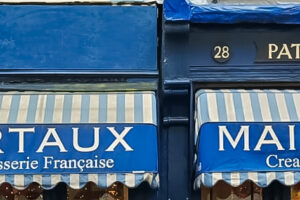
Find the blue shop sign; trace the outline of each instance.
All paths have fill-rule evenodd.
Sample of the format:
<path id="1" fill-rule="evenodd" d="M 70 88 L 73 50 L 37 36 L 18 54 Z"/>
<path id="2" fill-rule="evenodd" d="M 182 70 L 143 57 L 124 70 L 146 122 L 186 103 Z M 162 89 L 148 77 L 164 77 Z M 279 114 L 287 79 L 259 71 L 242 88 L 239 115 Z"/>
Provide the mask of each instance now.
<path id="1" fill-rule="evenodd" d="M 94 124 L 10 124 L 0 125 L 0 174 L 28 174 L 45 173 L 49 174 L 58 173 L 118 173 L 144 171 L 153 172 L 157 172 L 157 155 L 156 126 L 148 124 L 101 124 L 98 123 Z"/>
<path id="2" fill-rule="evenodd" d="M 200 130 L 197 173 L 218 172 L 226 172 L 273 171 L 296 171 L 300 169 L 300 122 L 281 122 L 277 123 L 273 122 L 268 123 L 258 122 L 246 123 L 248 122 L 234 122 L 220 123 L 210 122 L 202 125 Z"/>
<path id="3" fill-rule="evenodd" d="M 158 69 L 156 65 L 157 59 L 157 10 L 156 6 L 136 6 L 82 5 L 0 5 L 0 73 L 60 73 L 94 73 L 98 71 L 104 71 L 110 75 L 112 71 L 119 72 L 137 72 L 145 71 L 154 72 Z"/>

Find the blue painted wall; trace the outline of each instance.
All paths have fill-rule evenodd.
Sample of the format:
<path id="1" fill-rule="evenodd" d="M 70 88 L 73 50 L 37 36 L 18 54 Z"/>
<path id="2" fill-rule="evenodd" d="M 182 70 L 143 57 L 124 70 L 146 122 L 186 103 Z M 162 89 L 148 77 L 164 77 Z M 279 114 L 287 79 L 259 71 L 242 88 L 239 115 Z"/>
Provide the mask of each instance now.
<path id="1" fill-rule="evenodd" d="M 53 5 L 49 6 L 37 5 L 0 5 L 0 72 L 12 70 L 59 71 L 81 70 L 88 71 L 102 70 L 115 71 L 155 71 L 157 68 L 157 30 L 157 10 L 156 6 L 118 6 L 84 5 Z"/>

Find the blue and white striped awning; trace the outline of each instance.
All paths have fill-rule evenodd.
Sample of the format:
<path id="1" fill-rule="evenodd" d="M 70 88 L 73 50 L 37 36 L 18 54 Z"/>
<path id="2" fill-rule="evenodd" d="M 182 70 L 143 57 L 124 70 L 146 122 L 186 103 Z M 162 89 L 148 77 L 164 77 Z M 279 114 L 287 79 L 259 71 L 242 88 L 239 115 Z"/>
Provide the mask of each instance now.
<path id="1" fill-rule="evenodd" d="M 292 90 L 199 90 L 195 96 L 196 105 L 195 114 L 195 144 L 197 143 L 201 126 L 208 122 L 300 122 L 300 91 Z M 257 172 L 253 171 L 249 172 L 215 172 L 199 174 L 196 178 L 194 184 L 195 188 L 200 188 L 201 183 L 209 187 L 214 186 L 218 181 L 222 180 L 233 186 L 237 186 L 249 179 L 261 187 L 267 187 L 273 180 L 277 180 L 286 185 L 294 185 L 300 181 L 300 171 L 291 171 Z"/>
<path id="2" fill-rule="evenodd" d="M 156 125 L 156 100 L 154 92 L 129 92 L 83 93 L 64 93 L 8 92 L 0 93 L 0 124 L 52 124 L 67 123 L 65 124 L 80 123 L 144 123 Z M 46 189 L 53 188 L 58 182 L 64 182 L 74 189 L 83 187 L 89 181 L 93 182 L 100 187 L 105 188 L 116 182 L 120 182 L 128 187 L 133 188 L 145 181 L 153 188 L 159 187 L 159 177 L 158 173 L 138 171 L 139 172 L 125 173 L 95 174 L 85 173 L 87 174 L 69 174 L 65 173 L 61 174 L 0 174 L 0 183 L 7 182 L 19 189 L 26 188 L 30 183 L 35 182 L 39 184 Z"/>

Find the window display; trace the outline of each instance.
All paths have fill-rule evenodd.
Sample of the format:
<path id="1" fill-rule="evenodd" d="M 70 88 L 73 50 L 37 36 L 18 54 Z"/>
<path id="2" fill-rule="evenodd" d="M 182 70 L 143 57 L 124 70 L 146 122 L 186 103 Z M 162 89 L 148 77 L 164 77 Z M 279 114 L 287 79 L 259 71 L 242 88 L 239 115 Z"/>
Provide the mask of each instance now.
<path id="1" fill-rule="evenodd" d="M 201 200 L 262 200 L 262 188 L 259 187 L 250 181 L 246 181 L 241 185 L 237 187 L 233 187 L 223 181 L 219 181 L 214 187 L 210 188 L 203 186 L 201 188 Z"/>
<path id="2" fill-rule="evenodd" d="M 106 189 L 102 189 L 98 187 L 98 186 L 91 182 L 88 182 L 83 188 L 79 189 L 73 189 L 69 187 L 67 189 L 67 199 L 70 200 L 78 200 L 82 199 L 91 200 L 128 200 L 128 188 L 122 184 L 120 183 L 116 183 Z"/>
<path id="3" fill-rule="evenodd" d="M 30 184 L 27 188 L 23 190 L 19 190 L 15 188 L 13 188 L 10 184 L 6 183 L 2 183 L 0 187 L 0 200 L 43 200 L 43 190 L 40 185 L 39 185 L 35 183 Z"/>
<path id="4" fill-rule="evenodd" d="M 291 187 L 291 200 L 300 200 L 300 184 L 299 183 Z"/>

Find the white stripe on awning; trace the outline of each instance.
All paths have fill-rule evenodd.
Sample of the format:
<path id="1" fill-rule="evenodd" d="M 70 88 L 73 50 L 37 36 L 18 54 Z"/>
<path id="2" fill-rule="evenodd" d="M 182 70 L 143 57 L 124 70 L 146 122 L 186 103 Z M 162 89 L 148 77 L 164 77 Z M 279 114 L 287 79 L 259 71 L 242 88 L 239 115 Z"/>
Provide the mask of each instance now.
<path id="1" fill-rule="evenodd" d="M 156 106 L 155 92 L 142 91 L 144 92 L 115 92 L 93 93 L 62 93 L 24 92 L 4 92 L 0 93 L 0 124 L 10 124 L 61 123 L 144 123 L 157 125 Z M 146 172 L 131 172 L 133 173 L 91 174 L 20 174 L 12 174 L 0 175 L 0 183 L 7 182 L 19 189 L 23 189 L 33 182 L 40 184 L 43 188 L 48 189 L 53 188 L 59 182 L 64 182 L 74 189 L 82 188 L 88 181 L 93 182 L 103 188 L 107 187 L 116 182 L 120 182 L 131 188 L 136 187 L 143 182 L 148 182 L 151 187 L 155 188 L 159 187 L 159 177 L 158 173 Z"/>
<path id="2" fill-rule="evenodd" d="M 198 135 L 202 124 L 209 122 L 288 122 L 292 121 L 295 122 L 300 120 L 300 91 L 294 90 L 234 90 L 199 90 L 195 96 L 195 145 L 198 140 Z M 292 185 L 298 183 L 300 180 L 300 172 L 231 172 L 221 173 L 201 173 L 195 180 L 194 185 L 197 189 L 202 184 L 211 187 L 220 180 L 223 180 L 233 186 L 237 186 L 241 184 L 246 180 L 251 180 L 259 186 L 264 187 L 271 183 L 273 180 L 277 180 L 286 185 Z"/>

